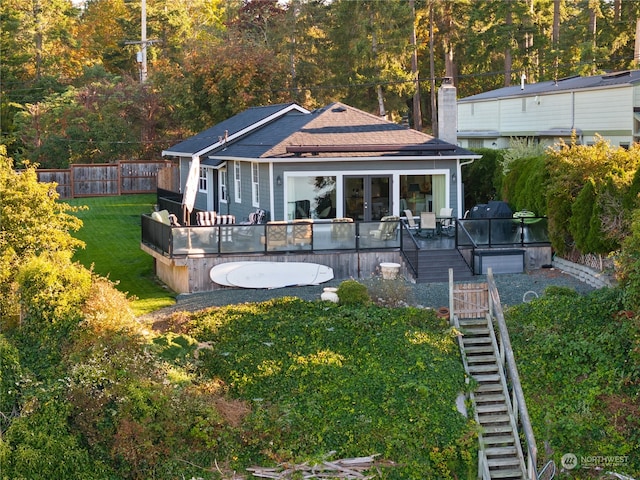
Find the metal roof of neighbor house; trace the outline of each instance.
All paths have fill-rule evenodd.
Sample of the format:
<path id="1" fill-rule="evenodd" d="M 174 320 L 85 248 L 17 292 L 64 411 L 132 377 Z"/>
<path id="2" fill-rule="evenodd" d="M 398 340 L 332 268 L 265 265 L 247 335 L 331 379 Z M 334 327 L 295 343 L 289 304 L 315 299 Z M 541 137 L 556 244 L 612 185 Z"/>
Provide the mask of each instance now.
<path id="1" fill-rule="evenodd" d="M 209 157 L 242 158 L 294 158 L 311 155 L 315 157 L 349 157 L 401 155 L 408 156 L 440 156 L 456 158 L 471 156 L 475 158 L 476 154 L 423 133 L 405 127 L 347 105 L 337 102 L 303 115 L 284 115 L 274 121 L 210 152 Z"/>
<path id="2" fill-rule="evenodd" d="M 502 88 L 459 99 L 458 103 L 472 102 L 486 100 L 492 100 L 509 97 L 526 96 L 572 91 L 582 89 L 591 89 L 602 88 L 625 85 L 632 85 L 640 81 L 640 70 L 633 70 L 586 77 L 577 76 L 529 84 L 525 83 L 523 89 L 520 84 Z"/>
<path id="3" fill-rule="evenodd" d="M 225 135 L 229 140 L 254 125 L 259 124 L 280 113 L 284 114 L 294 112 L 301 114 L 306 113 L 309 111 L 293 103 L 252 107 L 232 117 L 177 144 L 162 152 L 162 155 L 189 156 L 195 154 L 224 141 Z"/>

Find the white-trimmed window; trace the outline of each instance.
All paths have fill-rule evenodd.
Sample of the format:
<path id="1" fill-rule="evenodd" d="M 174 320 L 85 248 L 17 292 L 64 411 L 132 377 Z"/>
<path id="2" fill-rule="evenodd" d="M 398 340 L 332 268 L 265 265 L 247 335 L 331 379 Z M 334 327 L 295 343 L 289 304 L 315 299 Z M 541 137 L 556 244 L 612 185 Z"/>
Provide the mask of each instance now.
<path id="1" fill-rule="evenodd" d="M 259 189 L 259 165 L 256 161 L 251 163 L 252 187 L 252 204 L 255 208 L 260 206 Z"/>
<path id="2" fill-rule="evenodd" d="M 236 203 L 241 203 L 242 199 L 241 198 L 241 166 L 240 162 L 236 161 L 234 163 L 234 197 Z"/>
<path id="3" fill-rule="evenodd" d="M 207 169 L 201 168 L 199 170 L 199 177 L 198 188 L 200 192 L 207 192 L 208 190 L 208 186 L 207 177 L 208 173 Z"/>
<path id="4" fill-rule="evenodd" d="M 219 170 L 219 198 L 221 202 L 228 203 L 228 198 L 227 181 L 228 179 L 227 170 L 228 169 L 224 168 Z"/>

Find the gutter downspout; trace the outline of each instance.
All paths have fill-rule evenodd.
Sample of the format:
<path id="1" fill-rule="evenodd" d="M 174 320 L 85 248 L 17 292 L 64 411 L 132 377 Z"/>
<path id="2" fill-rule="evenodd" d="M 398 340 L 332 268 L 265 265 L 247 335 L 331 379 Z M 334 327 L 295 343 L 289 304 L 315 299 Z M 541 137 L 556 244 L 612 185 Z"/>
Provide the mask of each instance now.
<path id="1" fill-rule="evenodd" d="M 476 160 L 472 159 L 467 161 L 460 163 L 458 159 L 457 171 L 456 173 L 458 181 L 457 182 L 457 199 L 458 211 L 457 218 L 463 218 L 463 214 L 460 209 L 463 208 L 462 189 L 463 181 L 462 183 L 461 167 L 471 164 Z"/>
<path id="2" fill-rule="evenodd" d="M 273 162 L 269 162 L 269 185 L 270 197 L 269 201 L 270 205 L 270 219 L 274 221 L 275 198 L 274 199 L 275 191 L 275 187 L 274 189 L 275 182 L 273 168 Z"/>

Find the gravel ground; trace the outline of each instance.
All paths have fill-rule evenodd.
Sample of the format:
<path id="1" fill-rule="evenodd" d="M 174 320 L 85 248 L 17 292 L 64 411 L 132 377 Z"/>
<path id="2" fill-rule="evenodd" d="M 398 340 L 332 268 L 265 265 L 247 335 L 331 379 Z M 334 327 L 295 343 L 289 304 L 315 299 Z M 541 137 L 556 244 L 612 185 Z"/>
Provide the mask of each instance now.
<path id="1" fill-rule="evenodd" d="M 177 295 L 175 306 L 167 307 L 140 318 L 158 320 L 175 312 L 182 311 L 196 311 L 213 306 L 220 306 L 250 302 L 258 302 L 278 297 L 293 296 L 306 300 L 318 300 L 325 286 L 338 286 L 341 280 L 334 280 L 317 286 L 291 287 L 270 290 L 264 289 L 243 289 L 227 288 L 211 292 L 207 292 Z M 569 287 L 583 294 L 593 290 L 590 286 L 567 274 L 553 268 L 548 268 L 520 274 L 495 274 L 494 276 L 503 306 L 515 305 L 523 302 L 530 299 L 536 295 L 541 296 L 547 286 L 551 285 Z M 410 304 L 433 308 L 449 305 L 448 283 L 408 284 L 412 291 L 412 298 L 407 300 Z M 486 276 L 476 276 L 473 282 L 481 282 L 485 280 Z"/>

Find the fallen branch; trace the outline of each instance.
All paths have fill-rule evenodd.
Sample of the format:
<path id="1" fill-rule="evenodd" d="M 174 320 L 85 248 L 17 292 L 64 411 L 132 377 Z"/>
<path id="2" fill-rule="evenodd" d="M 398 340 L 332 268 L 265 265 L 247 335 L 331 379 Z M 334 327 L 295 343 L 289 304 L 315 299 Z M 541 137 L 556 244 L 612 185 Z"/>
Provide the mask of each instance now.
<path id="1" fill-rule="evenodd" d="M 294 473 L 299 475 L 295 478 L 312 479 L 341 479 L 364 480 L 375 478 L 375 475 L 370 476 L 363 473 L 376 466 L 375 461 L 376 454 L 371 456 L 343 459 L 332 461 L 326 461 L 317 464 L 311 465 L 307 462 L 296 465 L 281 465 L 277 467 L 252 467 L 247 469 L 255 477 L 281 480 L 293 478 Z"/>

